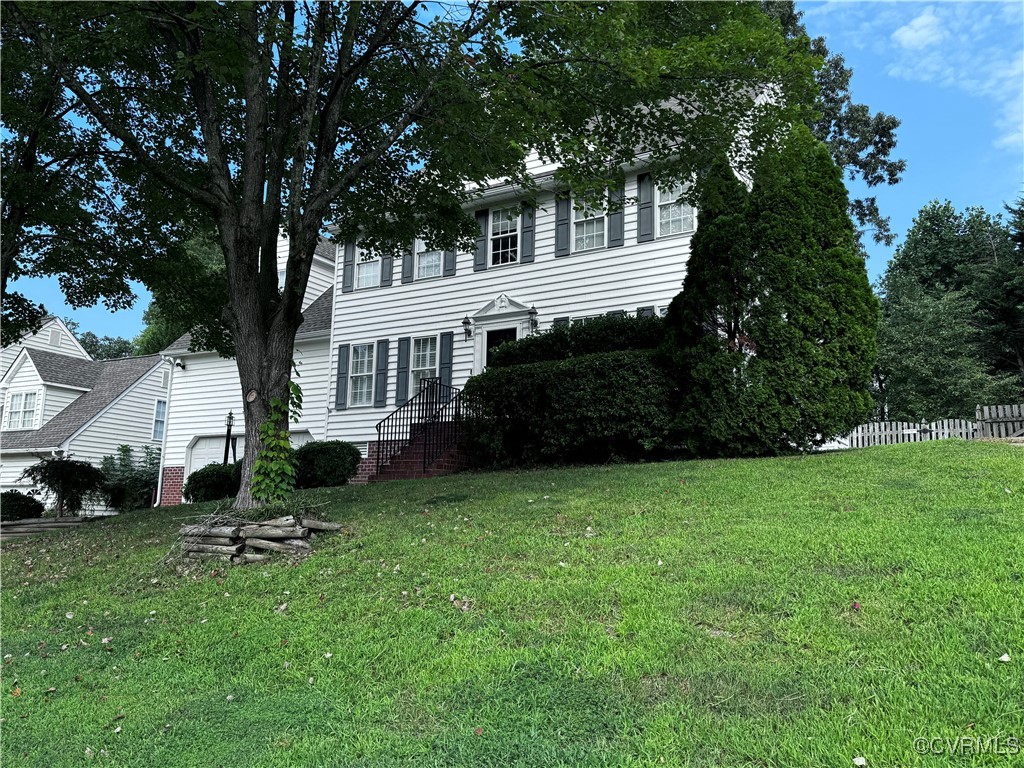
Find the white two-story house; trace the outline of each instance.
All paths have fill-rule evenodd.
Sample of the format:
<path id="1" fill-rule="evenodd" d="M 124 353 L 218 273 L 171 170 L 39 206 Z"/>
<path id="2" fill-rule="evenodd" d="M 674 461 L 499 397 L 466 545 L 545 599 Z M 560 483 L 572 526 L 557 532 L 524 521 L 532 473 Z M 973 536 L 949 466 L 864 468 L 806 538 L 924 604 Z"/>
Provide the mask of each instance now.
<path id="1" fill-rule="evenodd" d="M 641 167 L 627 172 L 624 188 L 608 191 L 612 199 L 629 201 L 610 210 L 591 210 L 553 187 L 554 166 L 534 162 L 531 169 L 542 190 L 531 206 L 511 186 L 496 184 L 482 190 L 470 211 L 480 229 L 473 252 L 434 251 L 418 240 L 403 259 L 369 258 L 356 243 L 338 243 L 332 290 L 316 298 L 301 327 L 296 352 L 304 398 L 303 420 L 296 426 L 300 442 L 308 438 L 352 441 L 368 459 L 361 476 L 372 474 L 379 423 L 414 398 L 423 380 L 434 379 L 457 390 L 487 366 L 489 352 L 497 345 L 556 325 L 612 313 L 661 315 L 681 288 L 695 224 L 695 210 L 679 201 L 682 189 L 659 190 Z M 226 412 L 242 413 L 235 363 L 208 355 L 193 355 L 173 378 L 171 416 L 166 446 L 162 503 L 179 503 L 181 479 L 210 461 L 223 459 Z M 199 381 L 193 387 L 184 383 L 194 375 Z M 221 372 L 213 383 L 208 378 L 214 370 Z"/>
<path id="2" fill-rule="evenodd" d="M 10 360 L 0 380 L 3 408 L 0 418 L 0 490 L 32 491 L 31 483 L 20 478 L 24 470 L 48 456 L 66 456 L 99 465 L 105 456 L 115 455 L 120 445 L 160 448 L 168 419 L 169 366 L 157 355 L 98 361 L 91 358 L 61 321 L 50 318 L 40 331 L 3 350 L 4 362 Z M 101 506 L 94 506 L 93 512 L 107 511 Z"/>

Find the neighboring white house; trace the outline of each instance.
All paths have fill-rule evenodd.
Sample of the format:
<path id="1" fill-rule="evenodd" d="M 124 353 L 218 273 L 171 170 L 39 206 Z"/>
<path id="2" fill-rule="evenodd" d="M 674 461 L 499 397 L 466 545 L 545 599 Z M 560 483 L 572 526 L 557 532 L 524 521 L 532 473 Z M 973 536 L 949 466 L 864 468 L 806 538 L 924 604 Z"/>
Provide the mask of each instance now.
<path id="1" fill-rule="evenodd" d="M 569 197 L 557 196 L 552 183 L 553 167 L 534 162 L 532 170 L 542 189 L 535 207 L 523 204 L 514 188 L 498 183 L 483 190 L 472 209 L 481 230 L 473 253 L 430 251 L 418 240 L 405 259 L 367 259 L 356 243 L 339 245 L 333 291 L 319 297 L 301 326 L 296 354 L 304 396 L 303 420 L 295 427 L 302 439 L 343 439 L 357 444 L 365 456 L 372 453 L 377 424 L 415 395 L 420 380 L 434 377 L 457 388 L 486 367 L 489 351 L 502 342 L 559 325 L 608 314 L 662 314 L 681 288 L 696 220 L 693 208 L 677 202 L 682 190 L 658 190 L 642 168 L 628 171 L 625 186 L 609 195 L 636 201 L 616 211 L 586 210 Z M 161 504 L 179 503 L 182 480 L 197 467 L 223 459 L 226 413 L 241 414 L 241 395 L 234 363 L 207 353 L 186 354 L 178 343 L 164 354 L 178 356 L 186 367 L 173 373 L 170 422 L 165 446 Z"/>
<path id="2" fill-rule="evenodd" d="M 166 429 L 169 380 L 168 365 L 157 355 L 100 361 L 92 360 L 81 350 L 81 355 L 65 354 L 22 344 L 0 382 L 0 388 L 5 392 L 2 421 L 0 425 L 0 488 L 27 491 L 33 486 L 20 478 L 23 471 L 46 456 L 67 456 L 99 465 L 105 456 L 114 455 L 120 445 L 126 444 L 135 449 L 160 446 Z M 70 333 L 60 324 L 62 333 Z M 103 512 L 102 506 L 92 511 Z"/>

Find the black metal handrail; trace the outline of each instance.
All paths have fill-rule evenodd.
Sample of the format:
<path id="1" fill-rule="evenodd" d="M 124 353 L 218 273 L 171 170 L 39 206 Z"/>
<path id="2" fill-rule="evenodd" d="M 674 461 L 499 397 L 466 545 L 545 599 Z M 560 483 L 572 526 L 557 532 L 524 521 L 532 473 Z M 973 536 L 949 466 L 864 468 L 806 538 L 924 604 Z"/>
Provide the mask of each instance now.
<path id="1" fill-rule="evenodd" d="M 378 437 L 377 446 L 377 473 L 381 472 L 386 465 L 418 436 L 422 435 L 424 440 L 424 471 L 451 442 L 445 441 L 457 439 L 458 431 L 456 426 L 454 435 L 447 434 L 450 430 L 444 427 L 445 420 L 453 418 L 453 414 L 462 411 L 451 404 L 460 402 L 459 389 L 442 383 L 439 378 L 428 378 L 420 380 L 420 391 L 404 404 L 376 425 Z"/>

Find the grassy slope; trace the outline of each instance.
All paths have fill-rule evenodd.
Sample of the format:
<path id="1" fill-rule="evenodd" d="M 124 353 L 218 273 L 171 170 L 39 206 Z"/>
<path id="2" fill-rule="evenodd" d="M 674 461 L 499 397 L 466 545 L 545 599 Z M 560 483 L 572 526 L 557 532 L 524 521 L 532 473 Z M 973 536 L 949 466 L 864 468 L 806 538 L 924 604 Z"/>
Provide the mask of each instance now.
<path id="1" fill-rule="evenodd" d="M 850 765 L 854 756 L 867 756 L 870 766 L 946 764 L 946 758 L 918 757 L 911 748 L 915 736 L 1024 736 L 1024 450 L 999 445 L 950 441 L 777 460 L 682 463 L 468 476 L 306 494 L 324 517 L 353 523 L 356 537 L 320 537 L 315 555 L 298 565 L 247 566 L 216 575 L 159 566 L 181 517 L 196 510 L 177 508 L 96 523 L 66 534 L 3 543 L 3 559 L 3 765 L 64 765 L 95 764 L 177 766 L 388 765 Z M 972 764 L 1009 765 L 1007 756 L 987 756 Z M 452 595 L 471 604 L 464 612 L 449 600 Z"/>

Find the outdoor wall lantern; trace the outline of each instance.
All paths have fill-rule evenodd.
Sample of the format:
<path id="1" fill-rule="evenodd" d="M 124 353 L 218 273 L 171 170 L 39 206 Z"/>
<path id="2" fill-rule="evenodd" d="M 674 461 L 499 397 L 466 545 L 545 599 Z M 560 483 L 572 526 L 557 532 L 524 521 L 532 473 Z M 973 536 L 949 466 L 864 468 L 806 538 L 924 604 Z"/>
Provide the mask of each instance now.
<path id="1" fill-rule="evenodd" d="M 231 442 L 231 437 L 234 420 L 233 412 L 229 411 L 225 418 L 224 422 L 226 426 L 226 430 L 223 465 L 228 463 L 229 453 Z"/>
<path id="2" fill-rule="evenodd" d="M 464 318 L 461 324 L 463 328 L 465 336 L 465 340 L 470 340 L 473 335 L 472 321 L 470 319 L 467 314 Z"/>
<path id="3" fill-rule="evenodd" d="M 538 312 L 535 307 L 536 306 L 531 306 L 528 311 L 529 321 L 531 332 L 536 331 L 539 325 L 538 316 Z"/>

